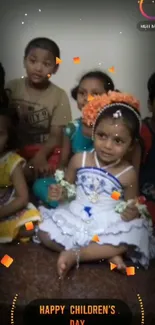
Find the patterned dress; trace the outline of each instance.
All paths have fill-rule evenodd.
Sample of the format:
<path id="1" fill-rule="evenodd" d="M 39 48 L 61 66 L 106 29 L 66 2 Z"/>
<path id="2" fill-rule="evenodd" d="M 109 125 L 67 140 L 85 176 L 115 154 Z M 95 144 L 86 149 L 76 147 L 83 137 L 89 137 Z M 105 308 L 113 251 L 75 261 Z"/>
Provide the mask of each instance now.
<path id="1" fill-rule="evenodd" d="M 149 221 L 144 217 L 127 222 L 123 221 L 120 214 L 114 211 L 118 202 L 111 197 L 112 192 L 117 190 L 121 195 L 121 200 L 123 200 L 123 189 L 119 179 L 121 175 L 129 170 L 133 166 L 130 166 L 115 176 L 107 172 L 106 168 L 100 168 L 99 163 L 96 156 L 96 167 L 85 167 L 86 155 L 84 151 L 82 165 L 79 169 L 78 168 L 76 186 L 77 186 L 76 199 L 69 203 L 60 204 L 58 208 L 54 210 L 49 210 L 42 206 L 40 209 L 43 219 L 43 221 L 38 228 L 43 231 L 48 233 L 51 239 L 64 246 L 65 250 L 74 249 L 88 245 L 94 240 L 93 237 L 98 238 L 97 244 L 102 245 L 109 244 L 115 246 L 126 244 L 132 248 L 130 251 L 130 258 L 135 262 L 140 262 L 144 267 L 148 267 L 150 258 L 155 255 L 153 250 L 152 252 L 152 227 L 150 227 L 150 219 Z"/>

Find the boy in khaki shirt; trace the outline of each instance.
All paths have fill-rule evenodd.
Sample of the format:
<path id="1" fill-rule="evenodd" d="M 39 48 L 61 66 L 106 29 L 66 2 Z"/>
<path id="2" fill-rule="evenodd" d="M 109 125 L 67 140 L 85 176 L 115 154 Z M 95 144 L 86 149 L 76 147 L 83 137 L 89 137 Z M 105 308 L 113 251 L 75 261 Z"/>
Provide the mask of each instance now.
<path id="1" fill-rule="evenodd" d="M 21 142 L 21 148 L 24 153 L 25 158 L 30 158 L 33 154 L 33 157 L 29 160 L 26 171 L 30 171 L 30 166 L 34 168 L 35 176 L 38 176 L 38 173 L 42 175 L 47 175 L 50 170 L 50 165 L 48 160 L 56 147 L 61 147 L 62 141 L 63 128 L 65 127 L 72 118 L 69 100 L 65 91 L 49 81 L 50 77 L 58 71 L 58 64 L 56 64 L 56 57 L 60 58 L 60 51 L 56 43 L 49 39 L 45 38 L 36 38 L 29 42 L 25 50 L 24 61 L 24 66 L 28 77 L 12 80 L 7 84 L 7 88 L 11 90 L 10 107 L 16 107 L 18 111 L 20 122 L 20 127 L 19 131 Z"/>

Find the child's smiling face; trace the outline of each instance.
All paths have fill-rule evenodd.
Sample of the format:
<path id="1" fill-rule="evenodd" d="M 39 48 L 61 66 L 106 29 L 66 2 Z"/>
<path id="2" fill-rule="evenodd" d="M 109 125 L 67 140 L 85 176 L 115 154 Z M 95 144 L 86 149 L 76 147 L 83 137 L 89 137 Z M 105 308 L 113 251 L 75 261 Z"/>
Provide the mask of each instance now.
<path id="1" fill-rule="evenodd" d="M 101 95 L 106 92 L 105 91 L 103 83 L 99 79 L 95 78 L 85 78 L 80 84 L 78 88 L 77 97 L 77 105 L 80 111 L 87 103 L 88 101 L 88 97 L 90 94 L 93 98 L 94 97 L 98 95 Z"/>

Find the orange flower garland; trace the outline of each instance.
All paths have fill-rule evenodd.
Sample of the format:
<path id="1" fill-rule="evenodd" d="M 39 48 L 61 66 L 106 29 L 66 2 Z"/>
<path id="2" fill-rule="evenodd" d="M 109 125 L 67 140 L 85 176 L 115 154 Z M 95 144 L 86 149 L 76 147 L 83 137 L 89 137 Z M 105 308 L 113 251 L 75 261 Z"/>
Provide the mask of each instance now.
<path id="1" fill-rule="evenodd" d="M 139 108 L 140 104 L 138 100 L 136 98 L 129 94 L 124 93 L 120 93 L 113 91 L 109 91 L 108 93 L 100 96 L 96 96 L 92 101 L 88 102 L 82 110 L 83 120 L 88 126 L 94 125 L 98 115 L 106 106 L 117 103 L 123 103 L 130 106 L 138 112 L 139 112 Z"/>

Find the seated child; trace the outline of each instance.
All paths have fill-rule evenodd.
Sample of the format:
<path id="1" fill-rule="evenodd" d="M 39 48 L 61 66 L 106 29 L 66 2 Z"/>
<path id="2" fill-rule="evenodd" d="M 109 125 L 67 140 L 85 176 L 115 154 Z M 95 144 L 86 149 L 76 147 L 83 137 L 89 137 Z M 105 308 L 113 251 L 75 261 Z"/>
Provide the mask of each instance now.
<path id="1" fill-rule="evenodd" d="M 49 248 L 61 252 L 57 262 L 58 273 L 61 277 L 65 276 L 72 266 L 76 264 L 77 256 L 80 262 L 107 259 L 116 265 L 119 270 L 125 271 L 126 267 L 123 257 L 124 252 L 135 262 L 139 262 L 143 266 L 147 268 L 150 260 L 155 254 L 155 247 L 153 250 L 152 223 L 148 216 L 145 206 L 138 204 L 138 182 L 136 173 L 132 165 L 131 166 L 125 158 L 127 153 L 131 151 L 136 139 L 139 135 L 141 121 L 139 109 L 139 103 L 133 96 L 115 92 L 111 92 L 97 97 L 83 108 L 83 120 L 88 126 L 93 125 L 94 151 L 79 153 L 73 156 L 65 173 L 65 182 L 59 174 L 60 183 L 51 187 L 51 199 L 61 201 L 61 204 L 54 210 L 41 207 L 40 210 L 43 217 L 43 221 L 40 225 L 38 235 L 42 243 Z M 131 201 L 135 201 L 139 210 L 139 218 L 128 221 L 124 216 L 125 210 Z M 69 198 L 72 202 L 67 202 Z"/>
<path id="2" fill-rule="evenodd" d="M 8 83 L 7 86 L 11 91 L 10 106 L 16 108 L 20 119 L 19 130 L 22 143 L 21 146 L 21 155 L 30 162 L 27 166 L 34 167 L 25 169 L 26 175 L 30 177 L 30 179 L 41 174 L 43 176 L 48 174 L 49 170 L 53 169 L 53 159 L 50 157 L 56 147 L 61 147 L 63 127 L 66 126 L 71 119 L 71 113 L 69 101 L 65 91 L 57 86 L 48 79 L 57 72 L 59 66 L 56 62 L 56 57 L 60 58 L 60 51 L 58 45 L 52 40 L 45 38 L 37 38 L 30 41 L 26 47 L 24 57 L 24 66 L 26 70 L 27 77 L 13 80 Z"/>
<path id="3" fill-rule="evenodd" d="M 141 194 L 145 196 L 147 201 L 146 202 L 149 211 L 152 217 L 154 225 L 155 225 L 155 73 L 153 73 L 149 79 L 148 82 L 148 90 L 149 96 L 148 100 L 149 110 L 151 113 L 151 117 L 148 117 L 144 119 L 141 130 L 142 144 L 141 152 L 142 156 L 142 162 L 140 170 L 140 188 Z"/>
<path id="4" fill-rule="evenodd" d="M 91 151 L 93 148 L 92 131 L 91 127 L 89 127 L 83 122 L 81 117 L 71 122 L 66 126 L 63 139 L 63 145 L 61 153 L 61 158 L 60 163 L 62 168 L 67 167 L 70 159 L 73 154 L 84 151 Z M 110 90 L 114 91 L 114 84 L 111 78 L 105 73 L 97 70 L 98 71 L 91 71 L 82 76 L 80 80 L 79 85 L 74 88 L 71 92 L 72 98 L 77 101 L 77 106 L 81 113 L 83 108 L 89 100 L 90 95 L 93 98 L 98 95 L 101 95 L 108 92 Z"/>
<path id="5" fill-rule="evenodd" d="M 7 94 L 3 91 L 2 93 L 2 84 L 0 90 L 0 98 L 3 99 L 0 103 L 0 243 L 8 243 L 13 241 L 14 239 L 22 237 L 27 237 L 23 239 L 25 239 L 33 234 L 34 230 L 28 231 L 26 228 L 25 224 L 29 222 L 36 224 L 41 221 L 40 213 L 29 201 L 28 190 L 23 171 L 24 159 L 19 156 L 15 151 L 18 144 L 17 129 L 18 123 L 18 119 L 17 114 L 15 110 L 10 110 L 7 106 Z M 3 72 L 0 67 L 0 76 Z"/>
<path id="6" fill-rule="evenodd" d="M 61 152 L 60 165 L 59 167 L 63 169 L 66 168 L 72 155 L 79 152 L 85 151 L 91 151 L 93 148 L 92 132 L 92 128 L 84 124 L 81 117 L 67 124 L 64 132 L 63 143 Z M 114 84 L 111 78 L 105 73 L 97 70 L 98 71 L 91 71 L 83 75 L 80 80 L 79 85 L 72 89 L 71 94 L 73 99 L 77 101 L 77 106 L 80 112 L 89 99 L 89 95 L 93 97 L 97 95 L 100 95 L 114 89 Z M 43 202 L 52 207 L 56 207 L 58 204 L 58 202 L 54 202 L 49 200 L 48 191 L 49 193 L 49 186 L 54 183 L 55 183 L 55 179 L 52 177 L 48 177 L 50 178 L 37 179 L 33 186 L 35 196 Z"/>

